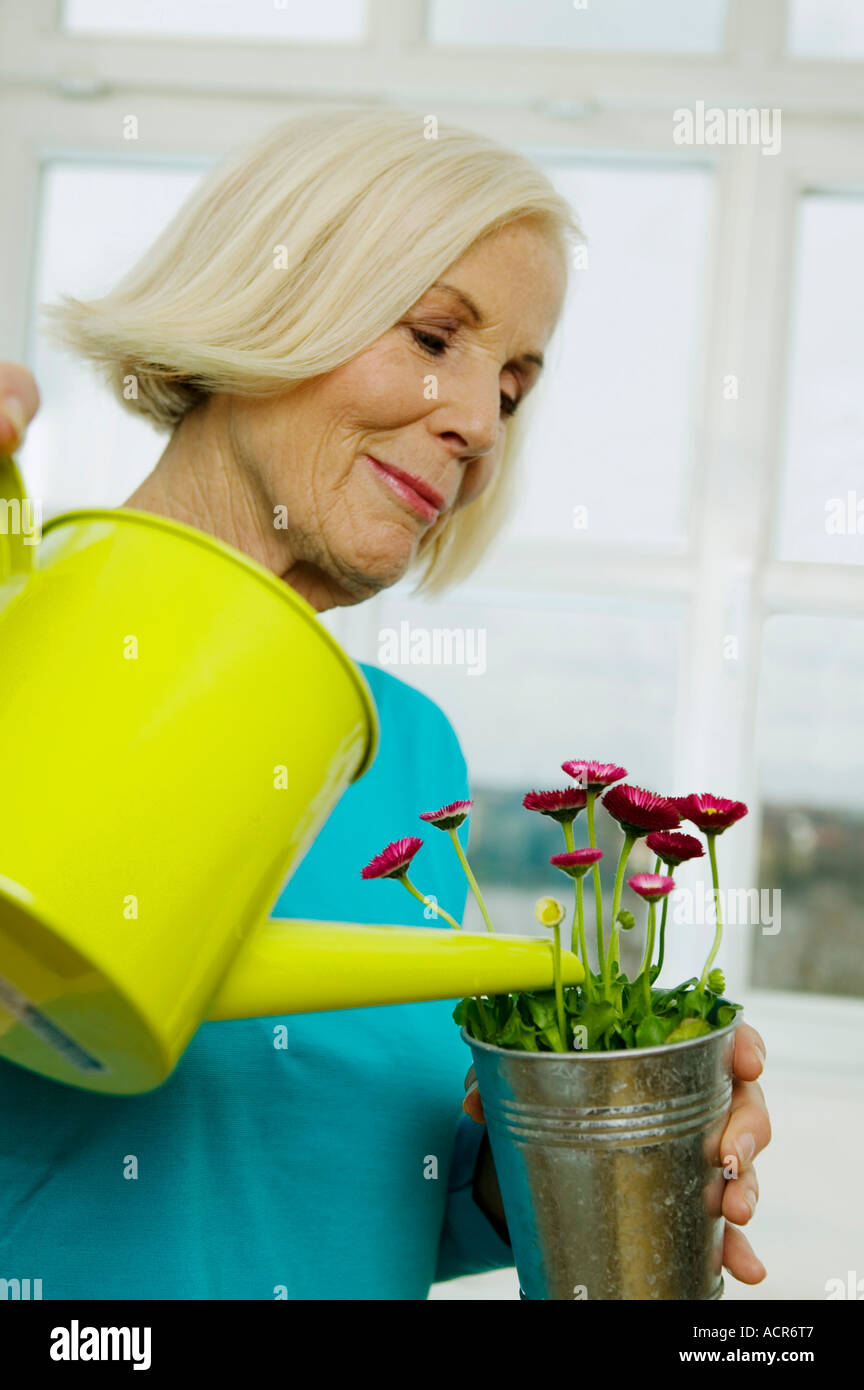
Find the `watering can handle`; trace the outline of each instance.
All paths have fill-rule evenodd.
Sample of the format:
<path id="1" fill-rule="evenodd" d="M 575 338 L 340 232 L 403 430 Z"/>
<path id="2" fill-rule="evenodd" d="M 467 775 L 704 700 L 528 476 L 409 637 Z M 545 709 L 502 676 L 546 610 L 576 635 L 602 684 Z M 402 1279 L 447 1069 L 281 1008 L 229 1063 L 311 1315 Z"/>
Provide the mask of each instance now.
<path id="1" fill-rule="evenodd" d="M 34 547 L 25 543 L 23 519 L 24 504 L 28 501 L 26 489 L 14 458 L 0 452 L 0 504 L 6 504 L 6 525 L 0 532 L 0 584 L 17 575 L 27 575 L 32 569 Z M 17 502 L 18 520 L 17 531 L 9 518 L 13 509 L 8 506 L 9 502 Z"/>

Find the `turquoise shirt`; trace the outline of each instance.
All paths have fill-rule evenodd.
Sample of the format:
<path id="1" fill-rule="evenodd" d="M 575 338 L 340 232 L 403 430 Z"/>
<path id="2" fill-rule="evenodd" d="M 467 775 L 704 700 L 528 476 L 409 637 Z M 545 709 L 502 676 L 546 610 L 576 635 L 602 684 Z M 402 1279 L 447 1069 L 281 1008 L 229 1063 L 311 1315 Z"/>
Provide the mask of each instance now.
<path id="1" fill-rule="evenodd" d="M 432 1282 L 513 1265 L 512 1252 L 472 1199 L 473 1172 L 483 1129 L 460 1110 L 471 1055 L 451 1017 L 454 1000 L 202 1024 L 171 1077 L 157 1090 L 139 1097 L 107 1097 L 59 1085 L 0 1059 L 0 1279 L 42 1279 L 42 1299 L 425 1299 Z M 363 666 L 381 717 L 380 748 L 369 772 L 348 788 L 272 909 L 272 916 L 449 927 L 424 918 L 424 908 L 395 881 L 361 881 L 360 869 L 391 840 L 415 833 L 424 839 L 411 880 L 461 921 L 468 889 L 449 836 L 418 821 L 418 813 L 469 795 L 465 762 L 457 737 L 440 708 L 419 692 L 383 670 Z M 273 1046 L 279 1024 L 287 1028 L 287 1049 Z M 465 848 L 470 820 L 458 832 Z"/>

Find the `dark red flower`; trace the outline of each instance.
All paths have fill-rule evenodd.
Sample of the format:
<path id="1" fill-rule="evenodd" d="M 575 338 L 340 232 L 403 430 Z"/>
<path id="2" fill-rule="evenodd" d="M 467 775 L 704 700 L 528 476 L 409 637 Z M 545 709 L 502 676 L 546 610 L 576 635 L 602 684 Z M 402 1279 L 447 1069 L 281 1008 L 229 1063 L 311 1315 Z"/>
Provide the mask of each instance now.
<path id="1" fill-rule="evenodd" d="M 747 814 L 748 809 L 745 803 L 707 794 L 691 794 L 686 796 L 671 798 L 683 819 L 690 821 L 704 832 L 709 834 L 720 833 Z"/>
<path id="2" fill-rule="evenodd" d="M 646 837 L 646 846 L 656 854 L 668 866 L 677 866 L 684 862 L 704 855 L 704 849 L 700 841 L 688 834 L 675 832 L 653 832 Z"/>
<path id="3" fill-rule="evenodd" d="M 522 805 L 527 809 L 533 810 L 549 816 L 561 823 L 572 822 L 581 809 L 587 805 L 587 792 L 578 788 L 566 788 L 568 789 L 538 792 L 534 791 L 527 793 L 523 798 Z"/>
<path id="4" fill-rule="evenodd" d="M 680 812 L 670 799 L 635 786 L 622 785 L 611 787 L 603 796 L 602 803 L 609 812 L 621 825 L 625 832 L 637 838 L 651 831 L 672 829 L 680 823 Z"/>
<path id="5" fill-rule="evenodd" d="M 674 889 L 674 879 L 668 876 L 644 873 L 631 876 L 627 881 L 629 887 L 646 901 L 656 901 L 665 896 Z"/>
<path id="6" fill-rule="evenodd" d="M 368 879 L 387 877 L 399 878 L 405 873 L 413 858 L 424 842 L 419 837 L 406 837 L 390 843 L 361 870 L 361 878 Z"/>
<path id="7" fill-rule="evenodd" d="M 597 790 L 619 780 L 627 775 L 627 769 L 611 763 L 602 763 L 594 761 L 573 760 L 562 763 L 562 770 L 579 782 L 580 786 L 587 790 Z"/>
<path id="8" fill-rule="evenodd" d="M 550 856 L 550 864 L 560 869 L 573 878 L 580 878 L 597 862 L 603 857 L 603 853 L 600 849 L 587 847 Z"/>
<path id="9" fill-rule="evenodd" d="M 432 813 L 419 813 L 421 819 L 443 830 L 448 830 L 460 826 L 466 818 L 473 804 L 471 800 L 453 802 Z"/>

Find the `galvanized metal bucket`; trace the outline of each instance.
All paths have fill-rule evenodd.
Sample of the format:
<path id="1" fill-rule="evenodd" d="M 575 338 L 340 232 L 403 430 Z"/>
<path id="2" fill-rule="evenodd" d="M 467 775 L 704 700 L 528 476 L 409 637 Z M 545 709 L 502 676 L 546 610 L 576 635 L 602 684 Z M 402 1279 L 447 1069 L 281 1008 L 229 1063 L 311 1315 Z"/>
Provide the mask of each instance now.
<path id="1" fill-rule="evenodd" d="M 708 1300 L 722 1297 L 723 1193 L 725 1182 L 719 1145 L 730 1109 L 734 1034 L 740 1015 L 728 1027 L 680 1044 L 611 1052 L 536 1053 L 497 1048 L 461 1034 L 471 1049 L 523 1298 L 531 1300 Z"/>

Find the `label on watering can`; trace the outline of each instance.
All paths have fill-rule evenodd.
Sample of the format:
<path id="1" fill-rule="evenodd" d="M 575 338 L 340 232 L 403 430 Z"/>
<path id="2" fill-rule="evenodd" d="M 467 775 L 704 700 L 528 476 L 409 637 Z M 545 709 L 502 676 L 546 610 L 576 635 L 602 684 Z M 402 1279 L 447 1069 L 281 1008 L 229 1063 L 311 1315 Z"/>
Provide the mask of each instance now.
<path id="1" fill-rule="evenodd" d="M 58 1053 L 75 1068 L 82 1071 L 107 1071 L 105 1064 L 90 1054 L 35 1006 L 10 982 L 0 976 L 0 1003 L 10 1014 L 27 1027 L 42 1041 Z"/>

